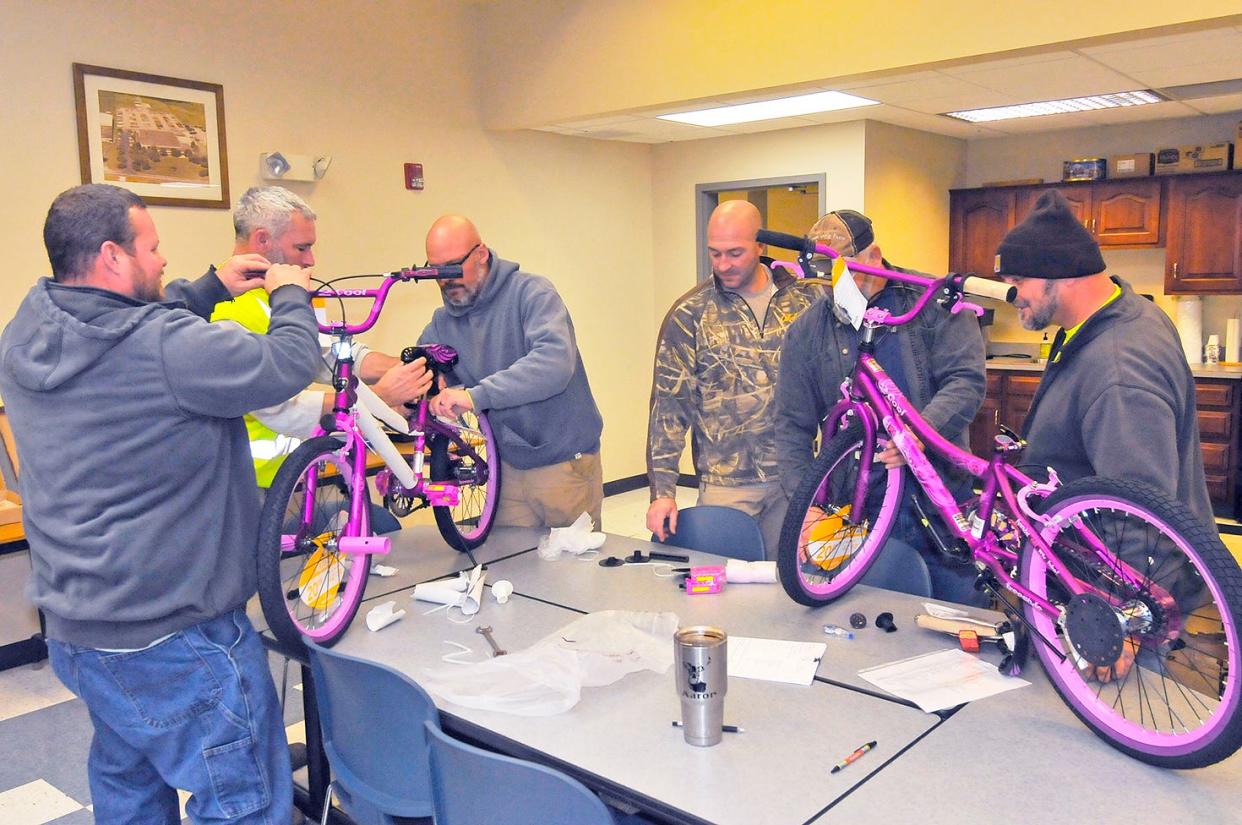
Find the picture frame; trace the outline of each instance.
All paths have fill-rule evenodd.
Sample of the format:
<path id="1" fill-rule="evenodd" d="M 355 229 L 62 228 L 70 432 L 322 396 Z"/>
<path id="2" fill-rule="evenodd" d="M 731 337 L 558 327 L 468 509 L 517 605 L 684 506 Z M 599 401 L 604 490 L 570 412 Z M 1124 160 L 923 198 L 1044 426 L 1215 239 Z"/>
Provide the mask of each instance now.
<path id="1" fill-rule="evenodd" d="M 148 205 L 230 208 L 223 94 L 223 86 L 217 84 L 74 63 L 73 67 L 82 183 L 105 183 L 120 186 L 140 195 Z"/>

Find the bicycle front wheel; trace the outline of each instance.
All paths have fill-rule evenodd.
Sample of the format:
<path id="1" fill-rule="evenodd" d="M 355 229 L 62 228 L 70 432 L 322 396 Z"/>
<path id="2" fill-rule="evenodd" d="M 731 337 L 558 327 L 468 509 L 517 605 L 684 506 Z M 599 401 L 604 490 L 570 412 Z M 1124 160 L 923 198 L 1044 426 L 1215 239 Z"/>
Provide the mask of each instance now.
<path id="1" fill-rule="evenodd" d="M 456 485 L 458 489 L 458 506 L 434 506 L 433 510 L 437 525 L 446 542 L 459 551 L 473 550 L 484 543 L 494 523 L 501 482 L 499 453 L 492 428 L 485 412 L 465 411 L 452 425 L 461 444 L 442 434 L 434 434 L 430 440 L 430 469 L 432 482 L 443 482 Z"/>
<path id="2" fill-rule="evenodd" d="M 827 441 L 791 499 L 783 525 L 778 551 L 778 568 L 782 585 L 790 598 L 809 607 L 826 603 L 840 597 L 858 582 L 873 564 L 896 522 L 904 482 L 901 468 L 888 470 L 876 461 L 874 454 L 863 455 L 863 430 L 857 423 Z M 854 512 L 856 489 L 861 476 L 865 487 L 862 512 Z M 884 447 L 877 438 L 876 452 Z"/>
<path id="3" fill-rule="evenodd" d="M 281 465 L 266 496 L 260 520 L 259 539 L 258 589 L 262 611 L 274 635 L 293 650 L 302 649 L 304 636 L 323 646 L 331 646 L 344 634 L 361 604 L 370 568 L 370 554 L 342 552 L 339 539 L 347 536 L 354 483 L 360 483 L 365 506 L 370 505 L 364 479 L 353 479 L 348 455 L 342 453 L 343 442 L 335 437 L 323 436 L 304 441 Z"/>
<path id="4" fill-rule="evenodd" d="M 1020 560 L 1020 582 L 1062 609 L 1059 620 L 1027 604 L 1025 614 L 1043 639 L 1032 642 L 1057 692 L 1079 719 L 1112 746 L 1140 760 L 1163 767 L 1195 769 L 1227 758 L 1242 745 L 1240 629 L 1242 625 L 1242 571 L 1213 532 L 1179 504 L 1146 484 L 1090 477 L 1062 486 L 1040 508 L 1050 520 L 1040 533 L 1079 585 L 1075 594 L 1028 542 Z"/>

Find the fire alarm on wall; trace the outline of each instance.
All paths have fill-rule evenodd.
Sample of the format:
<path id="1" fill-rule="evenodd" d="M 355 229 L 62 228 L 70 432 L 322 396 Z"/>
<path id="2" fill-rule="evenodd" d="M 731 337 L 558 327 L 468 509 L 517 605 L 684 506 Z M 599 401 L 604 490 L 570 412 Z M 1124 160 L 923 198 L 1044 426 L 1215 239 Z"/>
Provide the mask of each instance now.
<path id="1" fill-rule="evenodd" d="M 409 190 L 422 190 L 424 187 L 423 168 L 421 163 L 404 163 L 404 171 L 405 187 Z"/>

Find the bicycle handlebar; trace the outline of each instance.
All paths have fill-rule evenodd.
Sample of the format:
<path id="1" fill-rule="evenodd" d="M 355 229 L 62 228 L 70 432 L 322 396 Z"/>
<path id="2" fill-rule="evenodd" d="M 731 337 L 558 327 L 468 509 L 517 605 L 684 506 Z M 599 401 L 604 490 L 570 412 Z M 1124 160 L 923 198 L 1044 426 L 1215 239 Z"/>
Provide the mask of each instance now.
<path id="1" fill-rule="evenodd" d="M 326 334 L 358 334 L 369 330 L 377 320 L 388 293 L 394 283 L 400 281 L 441 280 L 460 278 L 463 272 L 462 264 L 452 265 L 428 265 L 421 267 L 410 267 L 387 273 L 379 274 L 375 277 L 385 277 L 383 282 L 378 289 L 337 289 L 331 286 L 331 282 L 313 292 L 312 297 L 341 299 L 346 298 L 373 298 L 373 304 L 366 320 L 359 325 L 350 325 L 343 322 L 319 323 L 320 332 Z M 370 277 L 368 276 L 345 276 L 349 277 Z"/>
<path id="2" fill-rule="evenodd" d="M 849 268 L 853 271 L 930 288 L 942 283 L 957 292 L 1013 303 L 1017 293 L 1016 287 L 997 281 L 972 275 L 951 274 L 940 280 L 910 273 L 902 273 L 850 261 Z M 820 253 L 833 260 L 842 256 L 836 250 L 807 238 L 766 230 L 758 230 L 756 237 L 757 242 L 798 251 L 801 258 Z"/>

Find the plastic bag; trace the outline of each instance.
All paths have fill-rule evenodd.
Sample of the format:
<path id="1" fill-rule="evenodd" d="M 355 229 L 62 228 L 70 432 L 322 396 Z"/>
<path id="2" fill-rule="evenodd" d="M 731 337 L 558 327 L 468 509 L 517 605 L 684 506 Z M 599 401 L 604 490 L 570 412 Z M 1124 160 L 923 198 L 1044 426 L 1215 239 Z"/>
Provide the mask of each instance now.
<path id="1" fill-rule="evenodd" d="M 672 612 L 601 611 L 583 616 L 526 649 L 464 666 L 427 669 L 421 681 L 424 688 L 442 699 L 465 707 L 528 716 L 554 715 L 570 709 L 580 700 L 582 688 L 609 685 L 627 674 L 645 669 L 665 674 L 673 662 L 671 639 L 680 622 Z"/>
<path id="2" fill-rule="evenodd" d="M 541 559 L 550 561 L 558 559 L 562 553 L 577 555 L 600 548 L 606 539 L 606 534 L 601 532 L 593 532 L 594 523 L 589 514 L 584 512 L 568 527 L 550 529 L 548 534 L 540 538 L 537 547 L 537 554 Z"/>

